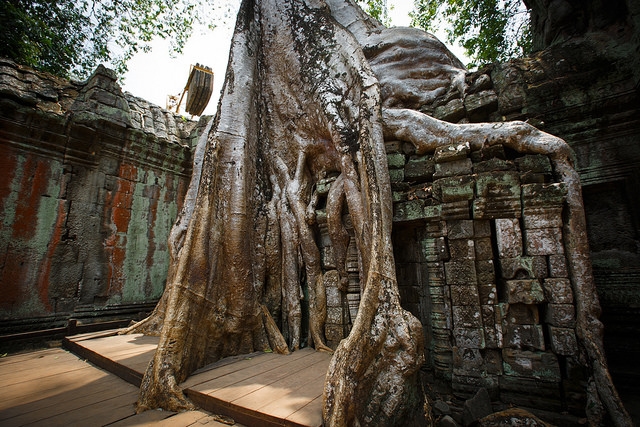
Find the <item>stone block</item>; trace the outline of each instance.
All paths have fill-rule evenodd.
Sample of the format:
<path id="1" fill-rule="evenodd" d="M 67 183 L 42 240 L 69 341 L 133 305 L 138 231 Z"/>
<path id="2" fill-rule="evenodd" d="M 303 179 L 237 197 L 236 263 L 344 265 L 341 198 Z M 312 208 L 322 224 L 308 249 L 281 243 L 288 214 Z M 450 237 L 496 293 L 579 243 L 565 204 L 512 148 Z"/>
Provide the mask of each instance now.
<path id="1" fill-rule="evenodd" d="M 404 169 L 389 169 L 389 173 L 390 181 L 391 183 L 400 182 L 404 181 L 405 178 L 404 173 Z"/>
<path id="2" fill-rule="evenodd" d="M 484 366 L 484 360 L 479 349 L 471 348 L 462 348 L 454 346 L 452 350 L 453 360 L 453 370 L 454 374 L 459 375 L 481 376 L 483 374 Z"/>
<path id="3" fill-rule="evenodd" d="M 491 226 L 491 221 L 487 220 L 474 220 L 473 224 L 474 230 L 474 236 L 477 238 L 488 237 L 492 237 Z"/>
<path id="4" fill-rule="evenodd" d="M 444 264 L 441 262 L 427 262 L 426 265 L 427 269 L 428 279 L 429 286 L 443 286 L 445 283 L 445 275 Z"/>
<path id="5" fill-rule="evenodd" d="M 468 239 L 459 239 L 455 240 L 448 240 L 449 252 L 452 259 L 475 259 L 475 247 L 474 240 Z"/>
<path id="6" fill-rule="evenodd" d="M 435 171 L 433 175 L 434 179 L 445 177 L 448 177 L 464 175 L 470 175 L 472 172 L 472 161 L 468 158 L 458 160 L 442 163 L 435 163 Z"/>
<path id="7" fill-rule="evenodd" d="M 497 397 L 499 388 L 499 377 L 495 375 L 487 375 L 480 377 L 457 375 L 453 374 L 451 380 L 452 389 L 455 395 L 459 397 L 470 397 L 474 396 L 480 388 L 486 388 L 489 394 Z"/>
<path id="8" fill-rule="evenodd" d="M 331 324 L 327 323 L 325 326 L 325 335 L 327 340 L 333 348 L 337 345 L 344 337 L 344 330 L 343 325 L 335 324 Z"/>
<path id="9" fill-rule="evenodd" d="M 428 221 L 433 221 L 438 219 L 442 217 L 442 205 L 437 203 L 425 203 L 423 211 L 423 218 Z"/>
<path id="10" fill-rule="evenodd" d="M 518 170 L 522 172 L 547 173 L 552 173 L 551 163 L 548 156 L 539 154 L 534 155 L 530 154 L 515 159 L 515 162 L 518 167 Z"/>
<path id="11" fill-rule="evenodd" d="M 550 346 L 552 351 L 558 355 L 567 356 L 576 356 L 578 353 L 578 345 L 574 329 L 570 328 L 562 328 L 551 326 L 547 326 L 550 339 Z"/>
<path id="12" fill-rule="evenodd" d="M 499 259 L 498 264 L 500 272 L 502 278 L 507 279 L 524 279 L 528 278 L 530 279 L 536 277 L 533 264 L 533 257 L 525 257 L 520 256 L 511 258 L 505 257 Z"/>
<path id="13" fill-rule="evenodd" d="M 517 324 L 521 325 L 532 324 L 539 324 L 540 320 L 539 311 L 537 306 L 532 304 L 524 304 L 519 303 L 515 304 L 506 304 L 506 313 L 503 319 L 509 324 Z"/>
<path id="14" fill-rule="evenodd" d="M 447 104 L 440 106 L 436 107 L 434 111 L 434 117 L 440 120 L 455 123 L 464 118 L 466 114 L 463 101 L 460 98 L 449 101 Z"/>
<path id="15" fill-rule="evenodd" d="M 482 315 L 480 306 L 453 306 L 452 309 L 453 322 L 455 328 L 482 328 Z"/>
<path id="16" fill-rule="evenodd" d="M 501 158 L 489 158 L 491 159 L 480 161 L 474 164 L 474 172 L 479 174 L 483 173 L 501 171 L 515 171 L 516 167 L 512 161 L 505 160 Z"/>
<path id="17" fill-rule="evenodd" d="M 403 141 L 385 141 L 385 150 L 387 154 L 400 153 L 402 152 Z"/>
<path id="18" fill-rule="evenodd" d="M 400 153 L 390 153 L 392 154 L 387 154 L 387 160 L 388 168 L 391 169 L 404 169 L 405 165 L 405 158 L 404 154 Z"/>
<path id="19" fill-rule="evenodd" d="M 500 258 L 512 258 L 522 256 L 523 244 L 519 221 L 517 218 L 502 218 L 494 220 L 495 224 L 497 245 Z"/>
<path id="20" fill-rule="evenodd" d="M 505 293 L 505 299 L 507 303 L 512 304 L 518 303 L 529 304 L 538 304 L 545 301 L 543 289 L 538 279 L 524 279 L 522 280 L 507 280 L 504 287 Z"/>
<path id="21" fill-rule="evenodd" d="M 502 349 L 486 349 L 481 351 L 484 359 L 486 370 L 488 374 L 497 375 L 503 375 Z"/>
<path id="22" fill-rule="evenodd" d="M 483 328 L 453 328 L 453 335 L 455 344 L 459 347 L 466 348 L 474 348 L 481 349 L 485 348 L 485 341 Z"/>
<path id="23" fill-rule="evenodd" d="M 520 349 L 526 349 L 545 350 L 545 344 L 542 326 L 540 325 L 519 325 L 508 324 L 503 325 L 504 341 L 504 346 L 506 347 Z"/>
<path id="24" fill-rule="evenodd" d="M 449 239 L 469 239 L 474 237 L 474 221 L 470 220 L 453 220 L 447 222 L 447 235 Z"/>
<path id="25" fill-rule="evenodd" d="M 476 192 L 478 197 L 485 197 L 490 199 L 495 198 L 513 198 L 520 199 L 521 193 L 519 176 L 516 172 L 496 171 L 491 171 L 493 172 L 478 173 L 476 179 Z"/>
<path id="26" fill-rule="evenodd" d="M 487 304 L 492 305 L 498 303 L 498 296 L 497 289 L 495 284 L 478 284 L 478 293 L 480 301 L 480 304 L 487 305 Z"/>
<path id="27" fill-rule="evenodd" d="M 447 177 L 434 180 L 432 189 L 434 197 L 444 203 L 470 200 L 474 198 L 475 182 L 472 176 L 460 176 L 456 177 Z"/>
<path id="28" fill-rule="evenodd" d="M 543 286 L 545 297 L 550 304 L 573 304 L 574 300 L 573 293 L 570 280 L 563 278 L 548 278 L 543 281 Z"/>
<path id="29" fill-rule="evenodd" d="M 428 237 L 421 240 L 421 246 L 422 252 L 424 257 L 427 262 L 437 262 L 448 258 L 448 254 L 444 237 L 438 237 L 434 238 Z"/>
<path id="30" fill-rule="evenodd" d="M 457 260 L 444 263 L 445 267 L 445 272 L 446 282 L 451 285 L 455 284 L 460 285 L 475 285 L 477 281 L 475 266 L 475 262 L 472 260 Z"/>
<path id="31" fill-rule="evenodd" d="M 476 269 L 477 281 L 478 285 L 487 285 L 496 283 L 495 268 L 493 260 L 482 260 L 476 259 Z"/>
<path id="32" fill-rule="evenodd" d="M 486 119 L 490 113 L 498 109 L 498 97 L 493 90 L 486 90 L 466 96 L 464 102 L 464 106 L 471 121 L 478 121 Z"/>
<path id="33" fill-rule="evenodd" d="M 424 218 L 423 217 L 424 201 L 420 199 L 416 199 L 405 202 L 394 203 L 394 213 L 393 220 L 399 222 L 412 221 Z"/>
<path id="34" fill-rule="evenodd" d="M 566 197 L 567 191 L 566 186 L 562 183 L 556 183 L 546 184 L 535 183 L 522 185 L 522 202 L 524 208 L 539 207 L 557 206 L 562 205 Z"/>
<path id="35" fill-rule="evenodd" d="M 553 326 L 567 328 L 573 328 L 575 325 L 575 308 L 573 304 L 548 304 L 545 309 L 543 319 L 545 323 Z"/>
<path id="36" fill-rule="evenodd" d="M 561 371 L 557 356 L 554 353 L 523 350 L 518 350 L 506 348 L 502 350 L 504 374 L 508 376 L 537 379 L 546 382 L 557 382 L 561 380 Z"/>
<path id="37" fill-rule="evenodd" d="M 343 322 L 343 311 L 342 307 L 328 307 L 327 310 L 327 323 L 340 324 L 344 323 Z"/>
<path id="38" fill-rule="evenodd" d="M 473 200 L 472 209 L 473 219 L 491 219 L 509 217 L 517 218 L 521 216 L 521 205 L 519 200 L 515 198 L 491 198 L 479 197 Z"/>
<path id="39" fill-rule="evenodd" d="M 342 299 L 341 294 L 337 286 L 337 282 L 334 286 L 326 286 L 326 281 L 325 279 L 327 306 L 330 307 L 341 307 L 342 303 Z M 331 270 L 334 271 L 336 270 Z"/>
<path id="40" fill-rule="evenodd" d="M 563 408 L 560 386 L 557 382 L 545 382 L 538 379 L 503 375 L 500 379 L 500 399 L 502 402 L 519 406 L 533 408 L 545 408 L 546 411 L 551 411 L 560 412 Z"/>
<path id="41" fill-rule="evenodd" d="M 479 260 L 491 260 L 494 258 L 493 253 L 493 248 L 491 238 L 487 237 L 479 238 L 475 239 L 475 245 L 474 243 L 475 253 L 475 258 Z"/>
<path id="42" fill-rule="evenodd" d="M 479 299 L 478 288 L 474 285 L 450 285 L 450 294 L 452 305 L 457 306 L 479 306 Z"/>
<path id="43" fill-rule="evenodd" d="M 441 205 L 441 217 L 446 220 L 459 219 L 469 219 L 471 216 L 469 208 L 469 201 L 464 200 L 462 201 L 444 203 Z"/>
<path id="44" fill-rule="evenodd" d="M 549 207 L 547 208 L 528 208 L 523 210 L 523 216 L 522 214 L 524 228 L 527 229 L 552 228 L 562 228 L 562 207 Z"/>
<path id="45" fill-rule="evenodd" d="M 541 255 L 559 255 L 564 253 L 562 230 L 561 228 L 544 228 L 540 229 L 525 229 L 524 237 L 526 254 L 532 256 Z"/>
<path id="46" fill-rule="evenodd" d="M 423 182 L 432 180 L 435 169 L 435 162 L 431 156 L 412 156 L 406 163 L 404 167 L 406 181 L 415 182 Z"/>
<path id="47" fill-rule="evenodd" d="M 470 147 L 468 142 L 466 143 L 454 144 L 437 147 L 434 154 L 434 161 L 437 163 L 451 162 L 452 161 L 465 159 L 469 155 L 470 151 Z"/>
<path id="48" fill-rule="evenodd" d="M 568 278 L 568 273 L 565 255 L 548 255 L 548 268 L 549 276 L 555 278 Z"/>
<path id="49" fill-rule="evenodd" d="M 463 425 L 469 426 L 475 423 L 479 420 L 493 413 L 493 409 L 491 404 L 491 400 L 487 389 L 483 387 L 479 389 L 473 397 L 465 401 L 463 408 L 463 412 L 462 416 L 463 420 Z"/>

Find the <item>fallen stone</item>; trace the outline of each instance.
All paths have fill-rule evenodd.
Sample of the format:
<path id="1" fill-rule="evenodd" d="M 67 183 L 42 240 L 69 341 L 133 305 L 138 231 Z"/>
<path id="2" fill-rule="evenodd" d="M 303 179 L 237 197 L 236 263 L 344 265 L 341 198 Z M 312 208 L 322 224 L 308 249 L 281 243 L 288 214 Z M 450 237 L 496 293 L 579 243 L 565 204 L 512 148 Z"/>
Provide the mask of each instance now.
<path id="1" fill-rule="evenodd" d="M 480 388 L 472 398 L 465 401 L 463 411 L 463 426 L 469 426 L 475 422 L 493 413 L 490 398 L 488 392 L 485 388 Z"/>

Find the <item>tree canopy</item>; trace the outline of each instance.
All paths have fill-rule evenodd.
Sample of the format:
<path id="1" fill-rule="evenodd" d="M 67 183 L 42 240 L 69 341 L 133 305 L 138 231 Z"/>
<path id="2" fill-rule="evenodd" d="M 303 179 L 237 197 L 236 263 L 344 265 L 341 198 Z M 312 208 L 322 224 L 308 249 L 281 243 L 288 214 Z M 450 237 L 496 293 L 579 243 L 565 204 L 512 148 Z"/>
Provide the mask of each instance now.
<path id="1" fill-rule="evenodd" d="M 137 52 L 149 50 L 151 39 L 158 37 L 171 40 L 172 52 L 180 53 L 197 24 L 211 26 L 229 10 L 229 1 L 201 0 L 108 0 L 104 1 L 88 0 L 8 0 L 0 3 L 0 55 L 38 70 L 50 72 L 59 76 L 81 78 L 85 77 L 101 62 L 113 68 L 121 75 L 127 70 L 126 62 Z"/>
<path id="2" fill-rule="evenodd" d="M 451 43 L 459 43 L 465 50 L 472 62 L 467 66 L 472 67 L 492 62 L 504 61 L 510 58 L 527 54 L 531 51 L 532 39 L 529 13 L 522 0 L 414 0 L 415 8 L 411 14 L 412 25 L 433 32 L 440 26 L 446 26 L 447 41 Z"/>

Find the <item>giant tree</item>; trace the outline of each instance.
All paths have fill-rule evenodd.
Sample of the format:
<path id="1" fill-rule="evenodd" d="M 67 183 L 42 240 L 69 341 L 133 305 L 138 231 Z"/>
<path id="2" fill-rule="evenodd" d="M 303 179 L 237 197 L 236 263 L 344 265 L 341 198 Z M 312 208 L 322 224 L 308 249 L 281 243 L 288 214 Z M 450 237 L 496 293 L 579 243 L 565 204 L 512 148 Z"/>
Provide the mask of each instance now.
<path id="1" fill-rule="evenodd" d="M 319 351 L 329 351 L 323 335 L 326 312 L 324 283 L 316 237 L 317 183 L 327 176 L 335 177 L 326 201 L 327 225 L 341 284 L 346 282 L 344 265 L 348 244 L 344 212 L 349 212 L 358 250 L 362 298 L 352 330 L 334 352 L 325 383 L 323 418 L 326 425 L 427 425 L 430 411 L 418 375 L 424 358 L 421 323 L 401 307 L 391 244 L 392 205 L 384 142 L 385 137 L 407 141 L 423 154 L 443 145 L 464 141 L 476 146 L 502 143 L 517 151 L 550 154 L 560 175 L 571 190 L 566 234 L 572 248 L 570 263 L 580 300 L 578 318 L 600 396 L 615 420 L 626 420 L 606 370 L 595 316 L 579 187 L 571 162 L 571 151 L 563 141 L 523 123 L 495 125 L 450 125 L 431 118 L 415 110 L 451 87 L 464 91 L 464 68 L 435 37 L 416 29 L 387 29 L 369 18 L 351 0 L 245 0 L 240 8 L 218 113 L 196 149 L 195 170 L 183 209 L 170 235 L 171 260 L 165 293 L 152 315 L 128 330 L 159 334 L 159 345 L 145 373 L 138 404 L 140 410 L 158 407 L 175 410 L 193 407 L 178 386 L 193 370 L 226 356 L 267 349 L 284 353 L 298 348 L 306 340 Z M 302 288 L 310 294 L 308 334 L 303 333 L 300 299 Z M 272 295 L 284 295 L 278 325 L 270 314 Z"/>

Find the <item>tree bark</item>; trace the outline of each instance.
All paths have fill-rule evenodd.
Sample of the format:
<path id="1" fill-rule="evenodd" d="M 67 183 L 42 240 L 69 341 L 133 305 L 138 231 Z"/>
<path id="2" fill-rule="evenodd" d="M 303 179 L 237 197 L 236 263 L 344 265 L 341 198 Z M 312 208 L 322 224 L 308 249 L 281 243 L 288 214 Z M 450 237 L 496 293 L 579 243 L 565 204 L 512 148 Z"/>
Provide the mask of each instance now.
<path id="1" fill-rule="evenodd" d="M 325 383 L 323 417 L 325 425 L 430 425 L 429 408 L 418 374 L 425 357 L 421 322 L 401 307 L 391 242 L 392 204 L 384 135 L 416 144 L 418 153 L 427 153 L 442 145 L 466 140 L 475 145 L 502 143 L 520 152 L 551 154 L 558 172 L 572 188 L 571 212 L 567 233 L 576 252 L 570 259 L 576 295 L 580 298 L 578 316 L 584 347 L 592 363 L 597 390 L 612 415 L 619 400 L 608 376 L 597 326 L 597 302 L 590 273 L 579 190 L 571 164 L 572 152 L 564 142 L 524 124 L 449 125 L 409 109 L 441 93 L 442 85 L 464 92 L 464 70 L 437 40 L 415 29 L 385 29 L 365 16 L 353 2 L 342 0 L 244 0 L 239 13 L 218 115 L 206 139 L 200 177 L 195 174 L 188 193 L 197 197 L 188 202 L 170 237 L 171 263 L 165 293 L 153 316 L 128 330 L 160 333 L 159 346 L 144 375 L 137 409 L 157 408 L 181 410 L 193 407 L 178 386 L 193 370 L 226 356 L 268 349 L 284 353 L 310 343 L 318 350 L 331 351 L 325 344 L 326 297 L 315 228 L 316 183 L 329 176 L 336 176 L 327 200 L 327 224 L 342 288 L 348 283 L 344 266 L 349 239 L 343 219 L 345 204 L 351 218 L 360 259 L 360 281 L 364 284 L 359 311 L 349 336 L 339 344 L 330 364 Z M 309 335 L 303 337 L 301 303 L 305 290 L 309 295 Z"/>

